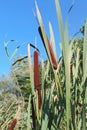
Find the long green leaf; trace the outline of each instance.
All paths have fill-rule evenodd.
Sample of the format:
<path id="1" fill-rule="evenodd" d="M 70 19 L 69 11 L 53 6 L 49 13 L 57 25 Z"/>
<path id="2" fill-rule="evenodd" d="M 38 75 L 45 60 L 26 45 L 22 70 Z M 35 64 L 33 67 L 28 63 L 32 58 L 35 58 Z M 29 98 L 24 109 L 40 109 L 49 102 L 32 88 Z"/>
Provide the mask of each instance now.
<path id="1" fill-rule="evenodd" d="M 71 127 L 71 96 L 70 92 L 71 86 L 71 81 L 70 76 L 71 78 L 70 74 L 70 70 L 71 56 L 71 49 L 69 44 L 68 35 L 68 26 L 66 23 L 65 36 L 64 34 L 65 45 L 65 49 L 64 47 L 65 51 L 64 53 L 65 57 L 65 61 L 64 59 L 65 64 L 65 68 L 66 82 L 66 109 L 67 123 L 67 130 L 69 130 Z"/>
<path id="2" fill-rule="evenodd" d="M 85 28 L 84 40 L 83 49 L 83 73 L 84 81 L 87 76 L 87 21 L 86 19 Z"/>
<path id="3" fill-rule="evenodd" d="M 41 130 L 47 130 L 48 121 L 48 117 L 46 113 L 45 115 L 45 119 L 42 120 L 42 126 Z"/>
<path id="4" fill-rule="evenodd" d="M 84 38 L 83 51 L 83 80 L 84 86 L 83 91 L 85 91 L 85 95 L 83 99 L 83 107 L 82 111 L 83 109 L 82 116 L 82 120 L 83 118 L 82 122 L 83 126 L 82 125 L 83 129 L 84 130 L 86 129 L 86 116 L 85 118 L 86 114 L 86 105 L 87 101 L 86 96 L 87 98 L 86 94 L 87 96 L 87 85 L 85 83 L 86 81 L 84 80 L 87 80 L 87 21 L 86 19 L 85 28 Z"/>
<path id="5" fill-rule="evenodd" d="M 30 44 L 28 44 L 28 60 L 29 66 L 30 78 L 31 84 L 32 94 L 35 95 L 34 86 L 34 78 L 33 69 L 32 65 L 31 60 L 30 48 Z"/>
<path id="6" fill-rule="evenodd" d="M 31 107 L 31 94 L 29 97 L 28 108 L 27 107 L 28 112 L 27 125 L 27 130 L 31 130 L 31 111 L 30 113 Z"/>
<path id="7" fill-rule="evenodd" d="M 65 69 L 66 83 L 66 111 L 67 125 L 67 130 L 70 130 L 71 122 L 71 114 L 70 99 L 70 84 L 71 86 L 70 81 L 70 64 L 71 56 L 70 52 L 71 54 L 70 49 L 68 38 L 68 27 L 66 23 L 65 34 L 64 33 L 63 25 L 62 18 L 61 10 L 59 5 L 59 1 L 57 0 L 55 0 L 56 8 L 58 19 L 59 27 L 60 31 L 60 35 L 62 44 L 63 55 L 64 59 Z"/>

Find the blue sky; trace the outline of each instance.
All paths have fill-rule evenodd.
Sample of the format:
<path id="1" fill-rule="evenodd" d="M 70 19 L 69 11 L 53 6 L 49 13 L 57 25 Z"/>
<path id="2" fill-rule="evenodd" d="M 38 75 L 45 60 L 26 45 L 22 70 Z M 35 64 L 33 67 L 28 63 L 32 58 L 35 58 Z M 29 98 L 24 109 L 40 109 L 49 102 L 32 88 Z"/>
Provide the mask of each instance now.
<path id="1" fill-rule="evenodd" d="M 34 0 L 0 0 L 0 75 L 4 74 L 8 74 L 10 72 L 10 68 L 12 61 L 9 61 L 8 57 L 6 55 L 4 47 L 4 41 L 8 41 L 12 39 L 19 41 L 16 43 L 10 43 L 8 47 L 10 53 L 12 53 L 16 46 L 22 43 L 22 42 L 26 42 L 26 44 L 21 47 L 18 52 L 14 58 L 14 60 L 17 56 L 22 55 L 27 55 L 27 43 L 35 43 L 35 36 L 36 38 L 36 44 L 40 51 L 42 56 L 44 56 L 44 58 L 46 58 L 46 54 L 41 40 L 38 33 L 38 25 L 33 13 L 32 9 L 35 10 L 35 7 Z M 68 17 L 69 25 L 69 35 L 71 38 L 73 34 L 78 31 L 81 26 L 84 22 L 87 17 L 87 0 L 75 0 L 75 4 L 72 10 L 68 16 L 68 12 L 67 14 L 69 8 L 72 3 L 72 0 L 59 0 L 62 12 L 63 17 L 63 21 L 65 24 L 66 18 L 67 17 Z M 38 5 L 42 16 L 46 32 L 49 38 L 49 29 L 48 24 L 50 20 L 52 24 L 54 32 L 57 49 L 57 53 L 59 57 L 60 52 L 59 43 L 60 43 L 59 30 L 58 26 L 57 17 L 56 13 L 55 4 L 54 0 L 37 0 Z"/>

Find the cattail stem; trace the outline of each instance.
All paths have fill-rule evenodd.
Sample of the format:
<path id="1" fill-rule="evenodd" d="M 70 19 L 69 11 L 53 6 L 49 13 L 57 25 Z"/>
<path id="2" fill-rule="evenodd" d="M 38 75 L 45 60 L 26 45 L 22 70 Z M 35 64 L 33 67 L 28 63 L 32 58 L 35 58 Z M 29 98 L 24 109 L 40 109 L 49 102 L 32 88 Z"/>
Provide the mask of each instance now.
<path id="1" fill-rule="evenodd" d="M 34 108 L 33 99 L 31 99 L 31 103 L 32 111 L 32 115 L 33 125 L 33 129 L 36 130 L 36 117 Z"/>
<path id="2" fill-rule="evenodd" d="M 41 106 L 41 89 L 38 89 L 38 107 L 40 110 Z"/>

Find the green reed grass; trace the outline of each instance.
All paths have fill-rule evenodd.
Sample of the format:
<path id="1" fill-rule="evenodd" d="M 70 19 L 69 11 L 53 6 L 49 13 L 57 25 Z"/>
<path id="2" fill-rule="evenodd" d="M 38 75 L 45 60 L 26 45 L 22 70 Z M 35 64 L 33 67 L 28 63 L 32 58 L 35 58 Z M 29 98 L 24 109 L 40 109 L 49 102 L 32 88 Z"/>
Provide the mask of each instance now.
<path id="1" fill-rule="evenodd" d="M 87 128 L 87 21 L 86 19 L 84 37 L 80 38 L 76 37 L 78 38 L 69 39 L 68 32 L 68 20 L 66 20 L 66 23 L 64 28 L 62 17 L 61 9 L 59 4 L 59 0 L 55 0 L 55 4 L 57 15 L 59 25 L 59 29 L 61 42 L 61 46 L 62 52 L 61 56 L 58 60 L 57 58 L 57 54 L 55 37 L 53 32 L 53 28 L 52 27 L 51 22 L 49 22 L 49 26 L 50 38 L 52 43 L 51 44 L 56 59 L 57 65 L 57 69 L 54 69 L 48 43 L 47 37 L 42 19 L 37 3 L 36 4 L 36 10 L 39 27 L 41 27 L 42 35 L 45 43 L 46 50 L 48 57 L 46 61 L 42 59 L 41 63 L 39 64 L 41 80 L 40 82 L 41 84 L 41 96 L 42 102 L 40 110 L 38 107 L 38 94 L 36 90 L 35 91 L 34 80 L 34 67 L 33 63 L 31 59 L 31 47 L 29 43 L 28 48 L 28 56 L 29 68 L 27 68 L 27 71 L 29 71 L 30 80 L 31 94 L 29 95 L 29 99 L 27 102 L 22 99 L 25 97 L 21 97 L 21 104 L 20 102 L 21 108 L 21 115 L 20 119 L 19 124 L 18 123 L 14 129 L 14 130 L 18 129 L 25 130 L 74 130 L 86 130 Z M 6 129 L 7 130 L 13 119 L 17 110 L 17 97 L 15 98 L 13 103 L 11 103 L 12 102 L 9 98 L 7 94 L 7 97 L 2 99 L 4 99 L 2 105 L 0 105 L 0 127 L 2 130 Z M 8 99 L 8 101 L 11 101 L 9 105 L 9 107 L 5 105 L 7 101 L 6 99 Z M 8 51 L 7 48 L 7 43 L 5 46 L 6 51 Z M 27 107 L 28 106 L 26 110 L 25 105 L 25 103 Z"/>

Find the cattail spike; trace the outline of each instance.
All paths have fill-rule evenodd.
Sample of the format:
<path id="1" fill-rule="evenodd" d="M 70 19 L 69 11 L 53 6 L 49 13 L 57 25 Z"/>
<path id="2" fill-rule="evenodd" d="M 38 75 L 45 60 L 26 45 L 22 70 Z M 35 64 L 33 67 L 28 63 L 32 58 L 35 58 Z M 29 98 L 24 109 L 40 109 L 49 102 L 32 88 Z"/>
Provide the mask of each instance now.
<path id="1" fill-rule="evenodd" d="M 41 106 L 41 88 L 40 79 L 39 70 L 38 57 L 38 52 L 36 51 L 34 51 L 34 79 L 35 89 L 37 90 L 38 94 L 38 107 L 40 110 Z"/>
<path id="2" fill-rule="evenodd" d="M 48 40 L 48 45 L 51 57 L 54 69 L 57 69 L 57 63 L 52 49 L 50 42 Z"/>
<path id="3" fill-rule="evenodd" d="M 50 43 L 47 36 L 46 35 L 47 38 L 48 46 L 51 58 L 54 69 L 57 69 L 57 64 L 56 59 L 54 54 Z M 47 53 L 48 56 L 47 48 L 46 50 L 46 48 L 44 39 L 42 33 L 40 25 L 38 29 L 40 35 L 45 48 L 45 49 Z M 49 59 L 49 56 L 48 57 Z"/>
<path id="4" fill-rule="evenodd" d="M 39 71 L 38 58 L 38 52 L 36 51 L 34 51 L 34 79 L 35 89 L 38 89 L 38 87 L 40 84 L 40 80 Z"/>
<path id="5" fill-rule="evenodd" d="M 41 89 L 39 89 L 38 92 L 38 107 L 40 110 L 41 106 Z"/>
<path id="6" fill-rule="evenodd" d="M 9 130 L 13 130 L 17 122 L 17 119 L 14 119 L 11 124 L 9 128 Z"/>

